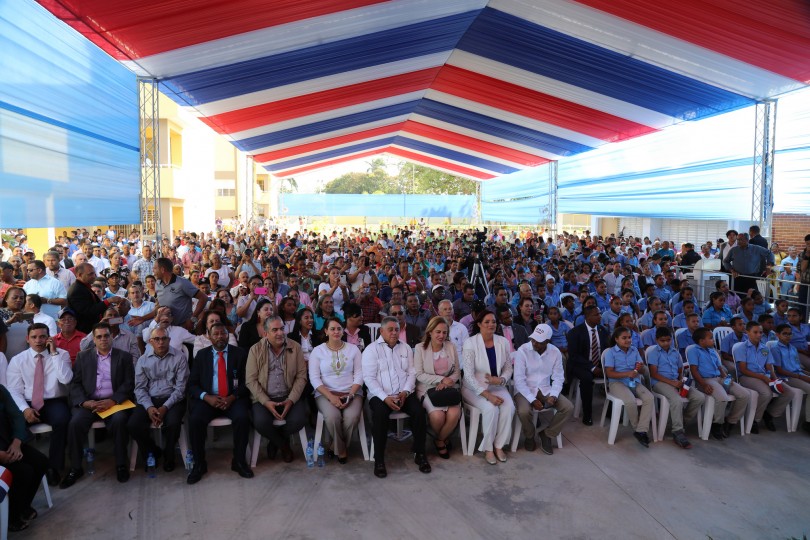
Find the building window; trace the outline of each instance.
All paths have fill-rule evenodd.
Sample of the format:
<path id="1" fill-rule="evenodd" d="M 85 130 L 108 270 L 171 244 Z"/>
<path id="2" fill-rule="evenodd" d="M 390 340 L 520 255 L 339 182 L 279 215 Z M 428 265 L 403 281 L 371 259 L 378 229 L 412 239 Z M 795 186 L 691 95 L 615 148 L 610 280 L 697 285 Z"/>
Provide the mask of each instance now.
<path id="1" fill-rule="evenodd" d="M 234 189 L 217 189 L 217 196 L 220 197 L 235 197 L 236 195 L 236 190 Z"/>

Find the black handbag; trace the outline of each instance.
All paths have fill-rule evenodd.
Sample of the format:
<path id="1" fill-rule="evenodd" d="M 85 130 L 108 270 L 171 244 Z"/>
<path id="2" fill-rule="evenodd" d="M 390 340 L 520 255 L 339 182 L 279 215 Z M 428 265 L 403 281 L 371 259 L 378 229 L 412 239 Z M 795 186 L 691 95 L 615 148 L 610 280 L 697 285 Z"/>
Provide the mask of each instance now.
<path id="1" fill-rule="evenodd" d="M 433 388 L 429 389 L 426 393 L 429 398 L 434 407 L 445 407 L 454 406 L 460 404 L 462 399 L 460 391 L 456 388 L 451 387 L 440 390 Z"/>

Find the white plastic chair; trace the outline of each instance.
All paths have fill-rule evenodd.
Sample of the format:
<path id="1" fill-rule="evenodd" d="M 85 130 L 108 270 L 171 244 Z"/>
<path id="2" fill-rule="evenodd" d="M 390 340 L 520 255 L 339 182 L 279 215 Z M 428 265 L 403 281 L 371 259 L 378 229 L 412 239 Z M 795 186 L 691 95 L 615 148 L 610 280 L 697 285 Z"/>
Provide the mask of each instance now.
<path id="1" fill-rule="evenodd" d="M 613 406 L 608 441 L 608 445 L 613 445 L 617 434 L 620 420 L 625 425 L 629 425 L 629 418 L 624 408 L 624 402 L 619 398 L 611 394 L 609 390 L 608 377 L 604 377 L 603 382 L 605 387 L 606 397 L 603 407 L 601 418 L 600 427 L 604 427 L 607 412 L 608 404 L 612 402 Z M 654 442 L 657 438 L 657 426 L 655 420 L 651 421 L 652 439 Z M 610 349 L 606 349 L 602 353 L 600 360 L 603 373 L 605 373 L 604 361 L 606 352 Z M 640 398 L 636 398 L 636 405 L 641 407 L 642 403 Z"/>
<path id="2" fill-rule="evenodd" d="M 713 336 L 715 344 L 715 348 L 719 351 L 721 347 L 721 343 L 724 337 L 734 331 L 729 327 L 717 327 L 713 329 Z"/>
<path id="3" fill-rule="evenodd" d="M 795 432 L 798 428 L 799 418 L 801 413 L 803 402 L 806 392 L 799 388 L 792 386 L 791 387 L 794 393 L 794 397 L 791 403 L 787 406 L 785 411 L 787 428 L 788 432 Z M 771 350 L 777 346 L 778 346 L 778 342 L 772 341 L 765 343 L 769 350 Z M 789 379 L 786 384 L 790 385 Z"/>
<path id="4" fill-rule="evenodd" d="M 681 337 L 689 330 L 686 328 L 680 328 L 674 332 L 674 334 L 673 338 L 675 343 L 675 347 L 679 350 L 682 348 L 680 343 L 681 341 Z"/>
<path id="5" fill-rule="evenodd" d="M 657 429 L 657 437 L 656 441 L 663 441 L 670 414 L 669 410 L 670 406 L 668 398 L 662 394 L 656 392 L 652 390 L 653 395 L 656 400 L 656 410 L 658 426 Z M 702 434 L 703 426 L 703 418 L 701 414 L 697 414 L 698 434 Z M 682 405 L 688 404 L 688 399 L 679 395 Z M 654 414 L 653 422 L 657 421 Z"/>
<path id="6" fill-rule="evenodd" d="M 231 425 L 232 423 L 231 419 L 223 416 L 221 417 L 215 418 L 209 422 L 208 427 L 209 431 L 216 427 L 223 427 Z M 249 445 L 246 451 L 246 460 L 251 461 L 251 450 Z M 185 455 L 183 457 L 185 460 Z"/>
<path id="7" fill-rule="evenodd" d="M 365 326 L 369 329 L 370 333 L 371 341 L 372 342 L 376 341 L 379 335 L 379 331 L 382 323 L 367 323 Z"/>
<path id="8" fill-rule="evenodd" d="M 185 462 L 188 449 L 188 442 L 186 432 L 185 423 L 181 423 L 179 438 L 179 443 L 181 458 L 184 464 L 184 468 L 186 466 Z M 134 471 L 137 465 L 138 451 L 138 444 L 134 437 L 131 441 L 130 450 L 130 471 Z M 152 426 L 151 429 L 156 431 L 157 435 L 157 445 L 162 448 L 162 429 Z"/>
<path id="9" fill-rule="evenodd" d="M 520 423 L 520 419 L 516 411 L 513 426 L 513 431 L 511 445 L 511 451 L 516 452 L 519 445 L 519 441 L 522 431 Z M 535 410 L 531 410 L 533 426 L 534 424 L 536 427 L 539 417 L 539 411 Z M 558 448 L 562 449 L 563 446 L 561 433 L 556 436 L 556 443 Z M 557 414 L 556 409 L 553 414 Z"/>
<path id="10" fill-rule="evenodd" d="M 248 457 L 251 468 L 255 468 L 258 460 L 258 456 L 260 452 L 261 444 L 263 438 L 259 432 L 254 428 L 253 435 L 253 441 L 252 445 L 248 450 Z M 298 434 L 302 448 L 302 452 L 305 454 L 308 442 L 307 438 L 306 427 L 302 427 Z M 286 425 L 286 420 L 279 420 L 277 419 L 272 421 L 274 426 L 281 426 Z M 315 447 L 317 450 L 317 445 Z"/>
<path id="11" fill-rule="evenodd" d="M 576 378 L 572 378 L 568 397 L 574 404 L 573 418 L 579 418 L 582 411 L 582 404 L 579 385 L 579 380 Z M 604 376 L 599 378 L 595 377 L 593 381 L 594 385 L 604 384 L 605 382 Z"/>
<path id="12" fill-rule="evenodd" d="M 398 412 L 394 412 L 389 415 L 389 420 L 397 420 L 397 431 L 398 435 L 401 435 L 403 428 L 404 420 L 410 417 L 408 414 L 399 410 Z M 373 462 L 375 450 L 373 437 L 372 437 L 369 449 L 368 460 Z"/>
<path id="13" fill-rule="evenodd" d="M 94 421 L 91 426 L 91 428 L 88 433 L 88 449 L 95 449 L 95 430 L 105 428 L 106 424 L 102 421 Z"/>
<path id="14" fill-rule="evenodd" d="M 368 441 L 366 434 L 364 413 L 363 415 L 362 407 L 361 409 L 357 428 L 364 460 L 369 461 L 370 457 Z M 324 428 L 324 418 L 320 410 L 317 415 L 314 443 L 314 448 L 317 449 L 322 439 Z M 334 447 L 333 450 L 337 455 L 336 449 Z"/>

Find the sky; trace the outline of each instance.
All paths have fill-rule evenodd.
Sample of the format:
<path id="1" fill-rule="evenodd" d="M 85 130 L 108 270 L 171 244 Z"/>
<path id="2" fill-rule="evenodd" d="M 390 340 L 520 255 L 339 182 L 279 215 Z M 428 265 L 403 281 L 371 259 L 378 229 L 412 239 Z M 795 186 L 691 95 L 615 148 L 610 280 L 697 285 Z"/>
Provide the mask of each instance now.
<path id="1" fill-rule="evenodd" d="M 314 193 L 320 187 L 332 180 L 350 172 L 366 172 L 368 169 L 368 163 L 378 157 L 385 159 L 388 165 L 387 169 L 390 174 L 396 174 L 398 170 L 398 166 L 403 160 L 383 154 L 379 156 L 370 156 L 338 164 L 328 167 L 311 171 L 301 174 L 296 174 L 295 178 L 298 184 L 298 193 Z"/>

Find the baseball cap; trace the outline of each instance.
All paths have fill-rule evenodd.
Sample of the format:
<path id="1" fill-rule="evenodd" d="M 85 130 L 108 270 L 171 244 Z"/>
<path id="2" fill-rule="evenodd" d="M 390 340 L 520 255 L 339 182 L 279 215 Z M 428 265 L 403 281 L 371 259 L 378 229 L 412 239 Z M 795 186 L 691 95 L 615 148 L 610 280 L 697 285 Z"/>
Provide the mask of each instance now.
<path id="1" fill-rule="evenodd" d="M 435 292 L 438 289 L 442 289 L 446 288 L 443 286 L 445 285 L 437 284 L 432 287 L 431 292 Z"/>
<path id="2" fill-rule="evenodd" d="M 529 337 L 530 339 L 540 343 L 550 340 L 552 336 L 553 332 L 550 326 L 546 324 L 539 324 L 532 333 Z"/>
<path id="3" fill-rule="evenodd" d="M 69 307 L 66 307 L 59 311 L 57 319 L 61 319 L 64 315 L 70 315 L 74 317 L 74 318 L 78 318 L 76 313 L 73 309 Z"/>
<path id="4" fill-rule="evenodd" d="M 545 281 L 549 281 L 549 280 L 557 282 L 556 281 L 556 279 L 551 274 L 547 274 L 545 277 Z"/>

